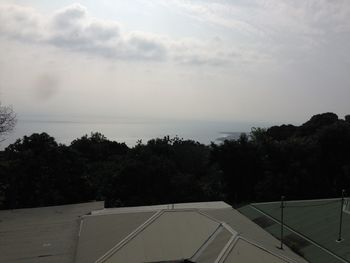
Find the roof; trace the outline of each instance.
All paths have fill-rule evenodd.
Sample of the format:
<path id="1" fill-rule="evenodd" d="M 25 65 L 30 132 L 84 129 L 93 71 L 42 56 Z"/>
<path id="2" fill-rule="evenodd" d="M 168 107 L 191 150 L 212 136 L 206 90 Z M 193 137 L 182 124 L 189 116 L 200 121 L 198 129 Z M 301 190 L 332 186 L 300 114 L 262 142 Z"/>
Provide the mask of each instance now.
<path id="1" fill-rule="evenodd" d="M 311 262 L 324 263 L 333 263 L 350 262 L 350 213 L 346 210 L 348 206 L 348 200 L 344 205 L 344 210 L 342 224 L 342 235 L 343 241 L 337 242 L 339 230 L 341 199 L 330 199 L 289 201 L 285 202 L 284 216 L 285 232 L 284 239 L 287 244 L 291 246 Z M 268 203 L 257 203 L 246 206 L 240 209 L 240 211 L 267 231 L 279 238 L 280 232 L 280 202 L 270 202 Z"/>
<path id="2" fill-rule="evenodd" d="M 193 203 L 123 208 L 104 209 L 103 202 L 93 202 L 81 204 L 24 209 L 0 211 L 0 262 L 34 262 L 38 263 L 43 262 L 49 263 L 64 262 L 92 263 L 99 262 L 189 262 L 204 263 L 215 262 L 219 263 L 238 262 L 275 262 L 307 262 L 289 249 L 281 250 L 277 248 L 279 241 L 254 223 L 224 202 Z"/>
<path id="3" fill-rule="evenodd" d="M 232 207 L 226 203 L 222 201 L 214 201 L 210 202 L 203 202 L 185 203 L 167 204 L 147 206 L 124 207 L 112 208 L 108 208 L 91 212 L 92 215 L 113 214 L 127 213 L 140 212 L 145 212 L 149 211 L 153 212 L 165 209 L 184 209 L 188 208 L 195 209 L 216 209 L 227 208 L 231 209 Z"/>
<path id="4" fill-rule="evenodd" d="M 350 214 L 350 198 L 346 198 L 348 199 L 345 199 L 344 206 L 344 212 L 348 214 Z"/>
<path id="5" fill-rule="evenodd" d="M 185 259 L 194 262 L 202 263 L 209 262 L 237 262 L 288 262 L 307 262 L 287 248 L 282 251 L 277 248 L 278 240 L 273 237 L 227 204 L 222 202 L 204 203 L 180 204 L 142 207 L 103 209 L 82 217 L 76 257 L 76 263 L 103 262 L 180 262 Z"/>
<path id="6" fill-rule="evenodd" d="M 32 263 L 49 262 L 74 262 L 74 256 L 76 249 L 77 240 L 79 228 L 79 217 L 90 212 L 90 211 L 103 208 L 103 202 L 93 202 L 80 204 L 48 207 L 10 210 L 4 210 L 0 211 L 0 262 L 9 262 L 13 263 L 18 262 Z"/>

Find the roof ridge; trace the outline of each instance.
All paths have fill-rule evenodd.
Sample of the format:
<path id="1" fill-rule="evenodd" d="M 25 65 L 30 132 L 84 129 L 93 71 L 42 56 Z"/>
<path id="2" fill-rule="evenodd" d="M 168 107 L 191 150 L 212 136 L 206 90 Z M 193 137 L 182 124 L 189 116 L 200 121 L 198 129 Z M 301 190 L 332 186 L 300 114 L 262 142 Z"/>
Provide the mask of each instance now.
<path id="1" fill-rule="evenodd" d="M 138 227 L 126 237 L 109 250 L 103 255 L 98 259 L 94 262 L 97 263 L 102 263 L 104 262 L 112 256 L 125 245 L 131 241 L 134 238 L 141 232 L 149 226 L 165 213 L 172 212 L 172 213 L 179 212 L 195 212 L 202 216 L 203 216 L 213 221 L 218 224 L 218 226 L 214 232 L 208 237 L 210 238 L 217 231 L 219 227 L 223 227 L 229 231 L 232 235 L 237 234 L 236 232 L 231 229 L 228 225 L 223 222 L 221 222 L 196 208 L 177 208 L 173 209 L 163 209 L 159 210 L 153 215 Z M 201 245 L 203 246 L 208 240 Z M 201 246 L 196 252 L 195 255 L 199 249 L 200 250 Z"/>
<path id="2" fill-rule="evenodd" d="M 118 243 L 103 255 L 98 259 L 94 262 L 96 263 L 100 263 L 104 262 L 109 258 L 121 248 L 136 236 L 151 224 L 159 217 L 165 212 L 162 210 L 160 210 L 157 212 L 148 219 L 142 224 L 138 227 L 126 237 Z"/>

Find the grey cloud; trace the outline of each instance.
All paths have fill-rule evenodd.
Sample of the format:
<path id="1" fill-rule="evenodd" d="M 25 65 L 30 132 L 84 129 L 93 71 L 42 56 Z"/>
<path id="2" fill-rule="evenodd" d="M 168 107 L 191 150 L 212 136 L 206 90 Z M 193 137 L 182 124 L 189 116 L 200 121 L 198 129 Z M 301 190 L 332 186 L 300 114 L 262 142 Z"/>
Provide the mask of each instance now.
<path id="1" fill-rule="evenodd" d="M 132 56 L 134 56 L 138 54 L 142 54 L 143 59 L 161 59 L 159 60 L 165 59 L 167 51 L 167 50 L 164 44 L 159 41 L 158 40 L 147 37 L 140 35 L 134 34 L 126 41 L 127 45 L 126 45 L 129 49 L 128 53 Z"/>
<path id="2" fill-rule="evenodd" d="M 120 37 L 120 25 L 116 23 L 112 22 L 108 22 L 100 21 L 95 19 L 91 19 L 88 15 L 87 10 L 82 6 L 78 4 L 75 4 L 56 12 L 51 19 L 51 26 L 50 30 L 54 36 L 62 34 L 72 38 L 77 37 L 85 38 L 94 41 L 106 41 Z"/>
<path id="3" fill-rule="evenodd" d="M 101 40 L 102 41 L 106 41 L 120 37 L 120 26 L 115 23 L 104 23 L 97 21 L 93 21 L 85 30 L 87 35 L 89 35 L 93 36 L 97 39 Z"/>
<path id="4" fill-rule="evenodd" d="M 160 60 L 165 58 L 167 51 L 163 43 L 158 39 L 149 35 L 135 32 L 130 34 L 121 33 L 120 25 L 114 22 L 97 20 L 94 20 L 89 17 L 85 8 L 80 5 L 72 5 L 56 13 L 53 18 L 53 23 L 57 32 L 53 34 L 48 41 L 56 46 L 61 46 L 75 50 L 79 50 L 93 53 L 113 58 L 126 59 L 145 59 Z"/>
<path id="5" fill-rule="evenodd" d="M 168 51 L 164 43 L 156 37 L 145 33 L 134 33 L 130 34 L 122 33 L 120 25 L 114 22 L 94 19 L 90 17 L 86 9 L 77 3 L 55 12 L 52 17 L 45 17 L 36 12 L 35 10 L 18 6 L 8 6 L 0 8 L 0 31 L 5 36 L 26 41 L 52 45 L 59 48 L 63 48 L 72 51 L 84 52 L 90 54 L 97 55 L 114 59 L 137 60 L 165 60 Z M 31 34 L 23 34 L 26 32 L 31 32 Z"/>
<path id="6" fill-rule="evenodd" d="M 87 17 L 87 9 L 79 4 L 74 4 L 56 12 L 53 17 L 53 25 L 59 29 L 71 29 L 75 27 L 79 21 Z"/>
<path id="7" fill-rule="evenodd" d="M 78 4 L 74 4 L 56 12 L 51 19 L 48 24 L 51 25 L 50 34 L 46 40 L 46 42 L 57 47 L 67 49 L 71 51 L 78 51 L 110 58 L 123 57 L 118 55 L 117 47 L 121 39 L 120 31 L 120 27 L 117 23 L 94 20 L 89 17 L 86 9 L 82 6 Z"/>
<path id="8" fill-rule="evenodd" d="M 141 32 L 124 32 L 119 24 L 115 22 L 95 19 L 91 17 L 85 7 L 78 4 L 74 4 L 59 10 L 50 16 L 45 16 L 32 9 L 19 6 L 0 6 L 0 32 L 5 36 L 23 41 L 47 44 L 60 48 L 76 52 L 81 52 L 113 59 L 132 60 L 162 61 L 170 59 L 177 63 L 193 64 L 198 65 L 203 64 L 216 65 L 220 65 L 229 61 L 227 57 L 219 56 L 214 52 L 212 47 L 200 46 L 192 46 L 188 41 L 185 47 L 181 47 L 182 41 L 174 41 L 162 36 Z M 174 49 L 174 42 L 177 47 Z"/>
<path id="9" fill-rule="evenodd" d="M 41 17 L 36 13 L 34 9 L 17 6 L 0 6 L 0 32 L 3 36 L 7 36 L 12 38 L 31 41 L 35 39 L 39 40 L 43 36 L 40 34 L 41 24 Z"/>
<path id="10" fill-rule="evenodd" d="M 160 3 L 166 6 L 170 9 L 181 9 L 181 12 L 187 16 L 207 24 L 218 26 L 230 31 L 234 34 L 242 36 L 248 42 L 263 43 L 275 47 L 275 51 L 282 52 L 291 50 L 303 53 L 306 51 L 312 52 L 317 48 L 326 44 L 334 42 L 334 35 L 350 32 L 350 6 L 348 1 L 313 0 L 301 1 L 264 0 L 242 1 L 234 1 L 216 0 L 212 1 L 200 0 L 196 1 L 190 0 L 175 0 L 163 1 L 159 0 Z"/>
<path id="11" fill-rule="evenodd" d="M 50 15 L 45 16 L 33 9 L 14 5 L 8 6 L 0 6 L 0 30 L 1 36 L 28 42 L 32 42 L 52 45 L 62 49 L 114 59 L 160 61 L 170 60 L 178 63 L 200 65 L 222 65 L 242 63 L 254 65 L 271 60 L 281 61 L 294 60 L 299 61 L 300 56 L 321 52 L 326 48 L 347 56 L 345 44 L 339 47 L 339 35 L 350 31 L 350 6 L 344 1 L 315 0 L 291 2 L 276 0 L 254 0 L 250 5 L 242 2 L 234 3 L 219 0 L 213 1 L 195 1 L 171 0 L 159 2 L 165 5 L 174 6 L 200 21 L 221 26 L 228 30 L 246 34 L 250 36 L 238 38 L 243 45 L 232 52 L 231 47 L 219 41 L 213 42 L 208 41 L 202 45 L 186 40 L 174 40 L 162 36 L 139 32 L 124 32 L 122 26 L 115 22 L 92 18 L 84 6 L 75 4 L 62 9 Z M 340 43 L 348 42 L 348 38 Z M 239 54 L 232 57 L 232 53 Z"/>

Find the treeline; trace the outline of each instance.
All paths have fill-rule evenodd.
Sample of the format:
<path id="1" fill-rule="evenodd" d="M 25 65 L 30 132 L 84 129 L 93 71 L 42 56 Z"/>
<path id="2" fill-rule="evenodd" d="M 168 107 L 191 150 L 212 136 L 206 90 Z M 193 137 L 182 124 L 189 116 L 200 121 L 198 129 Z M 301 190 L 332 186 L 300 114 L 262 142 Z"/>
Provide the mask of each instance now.
<path id="1" fill-rule="evenodd" d="M 92 133 L 75 140 L 68 146 L 57 143 L 54 138 L 45 133 L 26 136 L 12 144 L 0 153 L 0 208 L 6 209 L 75 203 L 96 200 L 105 200 L 106 207 L 144 205 L 196 201 L 223 200 L 237 206 L 246 202 L 278 200 L 281 195 L 286 195 L 288 199 L 301 199 L 338 197 L 342 189 L 350 189 L 350 115 L 341 120 L 334 113 L 326 113 L 313 116 L 309 121 L 300 126 L 286 125 L 269 127 L 269 129 L 253 128 L 249 135 L 243 134 L 236 140 L 227 140 L 220 144 L 204 145 L 194 141 L 167 137 L 160 139 L 153 139 L 144 144 L 140 142 L 130 149 L 126 144 L 109 140 L 100 133 Z"/>

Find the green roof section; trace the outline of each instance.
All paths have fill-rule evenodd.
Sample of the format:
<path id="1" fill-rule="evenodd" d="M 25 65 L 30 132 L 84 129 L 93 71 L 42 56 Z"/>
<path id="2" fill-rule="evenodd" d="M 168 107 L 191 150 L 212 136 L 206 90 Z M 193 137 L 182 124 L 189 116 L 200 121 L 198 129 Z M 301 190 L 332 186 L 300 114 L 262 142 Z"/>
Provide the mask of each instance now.
<path id="1" fill-rule="evenodd" d="M 346 212 L 347 199 L 343 208 L 342 231 L 342 242 L 337 242 L 339 230 L 341 207 L 341 199 L 325 199 L 321 200 L 285 201 L 284 216 L 284 243 L 312 263 L 331 263 L 350 262 L 350 213 Z M 257 203 L 248 205 L 238 209 L 243 214 L 277 238 L 280 238 L 280 232 L 281 202 L 271 202 L 269 203 Z"/>

